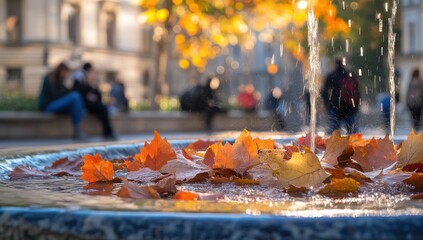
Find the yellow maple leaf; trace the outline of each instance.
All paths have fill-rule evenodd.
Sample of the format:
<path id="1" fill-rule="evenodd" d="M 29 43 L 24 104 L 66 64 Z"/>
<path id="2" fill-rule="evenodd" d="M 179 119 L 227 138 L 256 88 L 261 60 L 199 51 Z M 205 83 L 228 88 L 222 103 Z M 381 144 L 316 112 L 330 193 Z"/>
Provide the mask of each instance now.
<path id="1" fill-rule="evenodd" d="M 417 134 L 412 130 L 405 141 L 402 144 L 398 158 L 399 165 L 403 167 L 404 166 L 411 164 L 419 163 L 423 163 L 423 133 Z"/>
<path id="2" fill-rule="evenodd" d="M 271 160 L 273 174 L 277 179 L 279 184 L 283 187 L 289 187 L 290 184 L 296 187 L 316 187 L 320 186 L 325 179 L 329 176 L 322 167 L 318 158 L 312 151 L 306 150 L 304 154 L 299 152 L 293 152 L 291 160 L 285 160 L 279 161 Z M 263 162 L 267 162 L 266 159 L 262 159 Z"/>

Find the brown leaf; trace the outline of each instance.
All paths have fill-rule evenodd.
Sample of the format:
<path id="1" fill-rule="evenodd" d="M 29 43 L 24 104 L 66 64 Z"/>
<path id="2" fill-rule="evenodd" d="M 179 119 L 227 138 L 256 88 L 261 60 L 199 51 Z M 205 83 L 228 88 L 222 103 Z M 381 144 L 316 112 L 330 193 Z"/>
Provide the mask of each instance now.
<path id="1" fill-rule="evenodd" d="M 170 160 L 176 159 L 176 154 L 172 147 L 168 142 L 166 138 L 162 139 L 158 132 L 154 130 L 154 137 L 150 144 L 147 142 L 145 142 L 144 147 L 140 151 L 140 153 L 135 155 L 135 160 L 139 161 L 144 164 L 144 167 L 147 167 L 153 170 L 160 170 L 162 166 L 163 166 Z"/>
<path id="2" fill-rule="evenodd" d="M 332 178 L 330 183 L 325 185 L 325 186 L 318 190 L 318 193 L 323 195 L 337 193 L 347 193 L 356 192 L 358 188 L 360 185 L 360 183 L 352 178 L 343 178 L 342 179 L 338 178 Z"/>
<path id="3" fill-rule="evenodd" d="M 143 168 L 137 171 L 128 172 L 126 178 L 130 181 L 137 181 L 137 182 L 146 184 L 149 183 L 153 183 L 163 177 L 163 174 L 158 171 L 152 170 L 149 168 Z"/>
<path id="4" fill-rule="evenodd" d="M 423 133 L 417 134 L 415 134 L 414 130 L 412 130 L 405 141 L 402 144 L 402 146 L 398 155 L 398 161 L 399 165 L 403 167 L 404 166 L 417 163 L 423 163 Z"/>
<path id="5" fill-rule="evenodd" d="M 113 165 L 111 162 L 103 160 L 101 156 L 98 154 L 94 155 L 94 156 L 86 154 L 84 157 L 84 164 L 81 169 L 83 173 L 81 177 L 84 180 L 91 183 L 91 182 L 106 181 L 111 181 L 113 178 L 114 174 Z"/>
<path id="6" fill-rule="evenodd" d="M 410 164 L 403 167 L 402 169 L 403 171 L 414 172 L 422 173 L 423 171 L 423 163 L 413 163 L 415 164 Z"/>
<path id="7" fill-rule="evenodd" d="M 397 154 L 393 142 L 389 138 L 387 134 L 383 139 L 377 139 L 372 138 L 366 145 L 362 146 L 358 146 L 354 147 L 354 154 L 352 157 L 352 159 L 359 163 L 362 167 L 364 171 L 380 170 L 387 167 L 391 165 L 397 161 Z"/>
<path id="8" fill-rule="evenodd" d="M 323 157 L 323 161 L 333 166 L 338 165 L 338 157 L 340 157 L 347 148 L 349 144 L 349 136 L 341 136 L 338 130 L 335 130 L 329 139 L 326 140 L 326 150 Z"/>
<path id="9" fill-rule="evenodd" d="M 413 173 L 410 177 L 403 181 L 405 182 L 405 183 L 413 186 L 419 188 L 423 188 L 423 173 Z"/>
<path id="10" fill-rule="evenodd" d="M 26 178 L 46 178 L 50 177 L 50 174 L 45 172 L 38 169 L 33 168 L 26 166 L 17 166 L 19 167 L 15 167 L 13 170 L 9 175 L 9 179 L 12 180 L 16 180 Z"/>
<path id="11" fill-rule="evenodd" d="M 161 172 L 164 173 L 174 174 L 174 177 L 175 175 L 177 181 L 187 181 L 194 178 L 198 175 L 203 173 L 207 173 L 211 171 L 211 169 L 204 165 L 200 165 L 192 161 L 185 159 L 178 159 L 174 160 L 168 161 L 166 165 L 165 165 L 161 168 Z"/>
<path id="12" fill-rule="evenodd" d="M 120 188 L 116 195 L 123 198 L 144 199 L 160 199 L 160 195 L 159 194 L 153 187 L 149 186 L 142 186 L 135 183 L 129 182 L 125 179 L 122 179 L 123 183 Z"/>
<path id="13" fill-rule="evenodd" d="M 237 185 L 259 185 L 260 183 L 260 182 L 254 179 L 234 179 L 233 182 Z"/>
<path id="14" fill-rule="evenodd" d="M 70 158 L 66 157 L 64 158 L 58 159 L 57 161 L 53 162 L 51 166 L 50 167 L 46 167 L 45 170 L 56 174 L 61 173 L 66 173 L 67 175 L 71 175 L 76 176 L 81 175 L 81 168 L 83 164 L 83 160 L 79 158 L 75 160 L 70 160 L 68 159 Z"/>
<path id="15" fill-rule="evenodd" d="M 204 156 L 203 163 L 208 166 L 212 168 L 215 162 L 215 154 L 217 151 L 217 146 L 219 143 L 214 143 L 216 144 L 211 145 L 206 151 Z M 221 144 L 221 141 L 220 143 Z"/>
<path id="16" fill-rule="evenodd" d="M 153 188 L 160 194 L 167 193 L 173 193 L 177 192 L 176 185 L 176 179 L 174 176 L 170 175 L 166 177 L 161 179 L 156 183 L 152 185 L 149 185 Z"/>
<path id="17" fill-rule="evenodd" d="M 284 151 L 285 149 L 284 158 L 286 160 L 288 160 L 292 158 L 292 153 L 295 152 L 300 152 L 300 149 L 296 146 L 288 145 L 284 145 L 286 146 L 283 146 Z"/>

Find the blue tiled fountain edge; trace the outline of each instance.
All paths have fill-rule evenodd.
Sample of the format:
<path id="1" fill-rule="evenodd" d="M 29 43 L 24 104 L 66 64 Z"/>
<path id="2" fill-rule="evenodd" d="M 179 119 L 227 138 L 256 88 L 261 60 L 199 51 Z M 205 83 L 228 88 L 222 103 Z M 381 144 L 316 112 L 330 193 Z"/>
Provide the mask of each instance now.
<path id="1" fill-rule="evenodd" d="M 159 212 L 96 211 L 88 210 L 75 210 L 56 208 L 0 207 L 0 239 L 154 239 L 423 239 L 423 216 L 378 216 L 346 217 L 293 217 L 264 215 L 256 216 L 244 214 L 185 213 Z"/>

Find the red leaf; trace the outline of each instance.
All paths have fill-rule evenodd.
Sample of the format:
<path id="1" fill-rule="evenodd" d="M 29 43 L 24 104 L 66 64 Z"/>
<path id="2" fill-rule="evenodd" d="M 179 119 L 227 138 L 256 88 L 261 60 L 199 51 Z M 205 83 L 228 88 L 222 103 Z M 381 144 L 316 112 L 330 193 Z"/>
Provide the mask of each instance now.
<path id="1" fill-rule="evenodd" d="M 66 175 L 80 175 L 81 173 L 80 171 L 83 164 L 83 163 L 82 159 L 73 160 L 69 160 L 67 156 L 64 158 L 58 159 L 57 161 L 53 162 L 51 166 L 44 168 L 50 172 L 54 173 L 55 175 L 59 174 Z"/>
<path id="2" fill-rule="evenodd" d="M 422 173 L 423 171 L 423 163 L 414 163 L 416 164 L 411 164 L 407 165 L 402 168 L 403 171 L 415 172 Z"/>
<path id="3" fill-rule="evenodd" d="M 297 144 L 300 146 L 304 146 L 308 148 L 312 147 L 311 146 L 311 138 L 310 133 L 305 134 L 307 135 L 301 137 L 297 140 Z M 317 135 L 315 137 L 315 145 L 316 149 L 326 150 L 326 144 L 323 138 Z"/>

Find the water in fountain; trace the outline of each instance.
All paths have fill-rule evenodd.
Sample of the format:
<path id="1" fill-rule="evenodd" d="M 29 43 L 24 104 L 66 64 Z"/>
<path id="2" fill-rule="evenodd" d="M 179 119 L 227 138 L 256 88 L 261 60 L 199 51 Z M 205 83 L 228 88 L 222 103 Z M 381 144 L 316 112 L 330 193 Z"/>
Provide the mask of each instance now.
<path id="1" fill-rule="evenodd" d="M 391 18 L 388 19 L 389 26 L 388 35 L 388 54 L 389 76 L 389 81 L 390 103 L 390 122 L 391 138 L 394 139 L 395 121 L 395 89 L 394 74 L 395 68 L 393 60 L 394 59 L 395 43 L 396 35 L 393 31 L 393 25 L 395 21 L 395 18 L 397 9 L 397 5 L 396 0 L 393 0 L 392 13 Z"/>
<path id="2" fill-rule="evenodd" d="M 311 151 L 314 151 L 315 147 L 315 140 L 314 142 L 316 131 L 316 100 L 318 96 L 318 90 L 319 86 L 318 82 L 318 78 L 321 72 L 320 68 L 319 51 L 318 28 L 318 22 L 315 17 L 314 12 L 312 6 L 309 9 L 307 21 L 308 25 L 308 42 L 310 49 L 309 63 L 310 75 L 310 83 L 309 87 L 310 97 L 310 106 L 311 110 L 310 115 L 310 143 Z"/>

